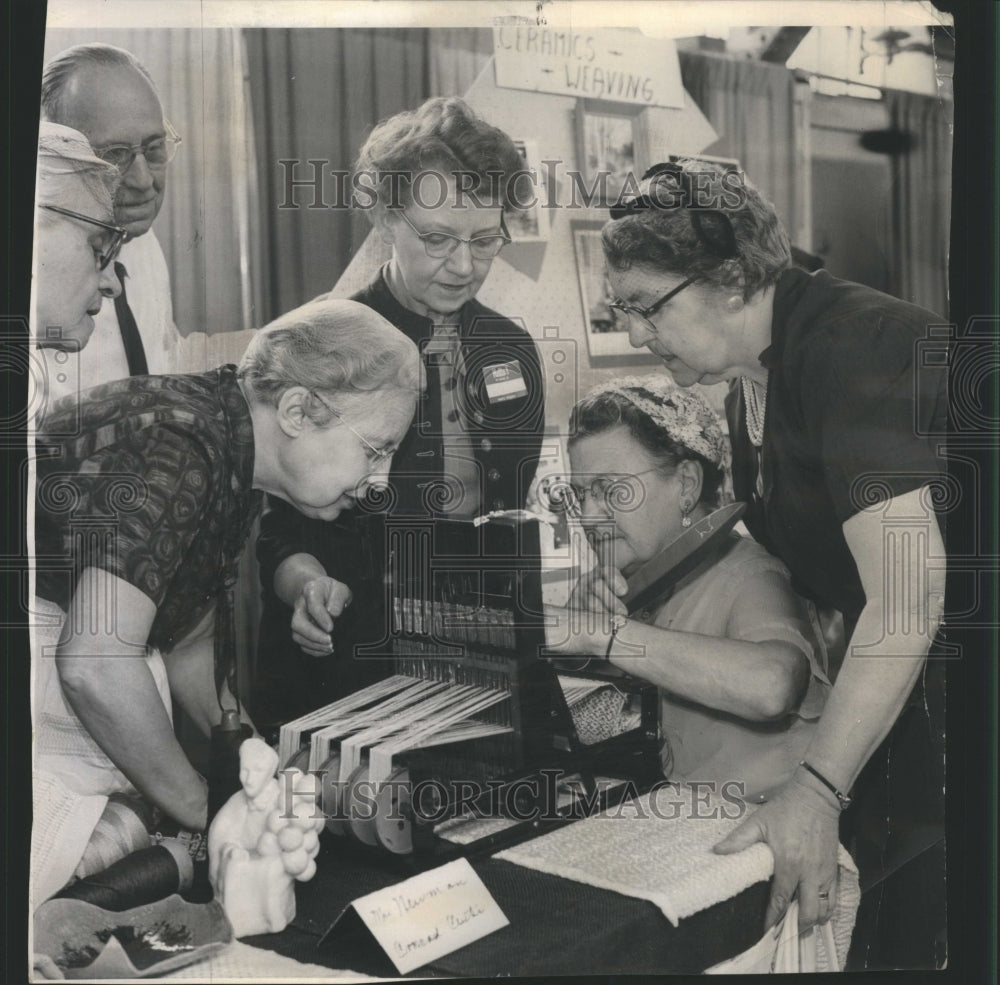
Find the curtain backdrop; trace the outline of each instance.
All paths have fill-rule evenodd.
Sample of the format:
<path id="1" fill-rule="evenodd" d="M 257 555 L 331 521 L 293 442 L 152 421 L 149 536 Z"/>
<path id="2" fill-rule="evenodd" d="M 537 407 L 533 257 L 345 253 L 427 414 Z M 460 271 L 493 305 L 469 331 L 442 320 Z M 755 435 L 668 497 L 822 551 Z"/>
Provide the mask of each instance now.
<path id="1" fill-rule="evenodd" d="M 458 28 L 454 29 L 433 29 L 429 30 L 429 96 L 464 96 L 492 58 L 494 50 L 493 31 L 488 28 Z"/>
<path id="2" fill-rule="evenodd" d="M 915 142 L 909 153 L 893 155 L 893 190 L 890 206 L 890 263 L 891 293 L 948 317 L 948 252 L 950 225 L 952 139 L 951 126 L 952 103 L 947 99 L 887 89 L 885 96 L 889 111 L 891 128 L 911 134 Z"/>
<path id="3" fill-rule="evenodd" d="M 229 332 L 248 328 L 255 323 L 251 247 L 257 218 L 256 179 L 252 146 L 252 124 L 246 109 L 245 72 L 240 32 L 226 29 L 122 30 L 52 29 L 46 35 L 45 61 L 71 45 L 99 41 L 117 45 L 135 54 L 152 75 L 166 116 L 181 134 L 182 142 L 168 169 L 165 201 L 153 228 L 164 251 L 171 276 L 174 319 L 181 334 Z"/>
<path id="4" fill-rule="evenodd" d="M 721 137 L 709 151 L 714 155 L 737 158 L 749 179 L 774 205 L 793 241 L 808 248 L 796 234 L 808 206 L 803 193 L 802 170 L 809 162 L 799 160 L 800 130 L 806 123 L 797 112 L 795 101 L 795 80 L 792 72 L 782 66 L 684 51 L 679 52 L 683 85 Z"/>
<path id="5" fill-rule="evenodd" d="M 426 29 L 327 29 L 305 30 L 257 29 L 245 31 L 260 183 L 261 237 L 257 242 L 264 269 L 262 323 L 330 289 L 371 228 L 366 216 L 343 207 L 350 196 L 329 172 L 350 170 L 359 148 L 376 122 L 397 112 L 417 106 L 429 95 Z M 321 186 L 289 188 L 290 181 L 311 181 L 316 174 Z"/>

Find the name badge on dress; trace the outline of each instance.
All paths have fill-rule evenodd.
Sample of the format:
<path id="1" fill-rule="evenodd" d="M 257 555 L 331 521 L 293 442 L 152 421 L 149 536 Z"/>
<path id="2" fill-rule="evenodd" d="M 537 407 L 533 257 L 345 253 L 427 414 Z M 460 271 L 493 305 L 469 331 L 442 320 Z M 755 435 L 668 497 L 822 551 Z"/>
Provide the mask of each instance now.
<path id="1" fill-rule="evenodd" d="M 483 376 L 487 397 L 491 405 L 522 397 L 527 395 L 527 388 L 521 368 L 518 360 L 513 360 L 483 368 Z"/>

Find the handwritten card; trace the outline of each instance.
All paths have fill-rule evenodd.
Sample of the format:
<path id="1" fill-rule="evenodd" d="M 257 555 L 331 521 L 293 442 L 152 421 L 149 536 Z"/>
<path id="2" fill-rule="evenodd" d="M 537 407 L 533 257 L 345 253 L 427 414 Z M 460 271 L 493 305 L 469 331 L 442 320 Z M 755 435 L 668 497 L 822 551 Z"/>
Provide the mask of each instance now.
<path id="1" fill-rule="evenodd" d="M 467 860 L 460 859 L 352 901 L 351 907 L 388 956 L 400 974 L 405 974 L 473 942 L 510 923 Z"/>

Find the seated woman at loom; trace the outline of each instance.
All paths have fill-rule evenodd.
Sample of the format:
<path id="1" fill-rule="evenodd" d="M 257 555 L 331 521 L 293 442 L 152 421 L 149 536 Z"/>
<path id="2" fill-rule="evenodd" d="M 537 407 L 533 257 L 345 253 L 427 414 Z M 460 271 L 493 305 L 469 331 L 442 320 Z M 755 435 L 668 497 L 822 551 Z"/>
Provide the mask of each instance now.
<path id="1" fill-rule="evenodd" d="M 661 694 L 662 764 L 667 778 L 741 784 L 744 798 L 759 803 L 786 780 L 798 764 L 822 708 L 829 685 L 805 607 L 792 590 L 786 568 L 753 541 L 733 533 L 703 559 L 646 620 L 616 615 L 615 597 L 625 591 L 626 579 L 717 506 L 729 462 L 728 442 L 713 411 L 695 391 L 680 389 L 663 377 L 620 378 L 593 389 L 573 408 L 569 452 L 573 487 L 583 524 L 599 558 L 599 567 L 579 584 L 569 604 L 600 616 L 597 633 L 567 623 L 568 610 L 560 610 L 560 639 L 549 638 L 560 650 L 604 658 L 620 670 L 658 685 Z"/>
<path id="2" fill-rule="evenodd" d="M 35 620 L 48 622 L 35 636 L 35 821 L 32 850 L 36 901 L 47 898 L 73 875 L 111 794 L 138 793 L 185 830 L 203 831 L 207 818 L 207 787 L 175 738 L 170 717 L 173 697 L 206 735 L 225 709 L 240 710 L 236 676 L 233 594 L 237 565 L 264 492 L 283 498 L 307 515 L 330 520 L 349 507 L 386 463 L 411 422 L 422 379 L 416 346 L 379 315 L 355 301 L 318 300 L 282 316 L 255 336 L 240 364 L 185 376 L 134 377 L 93 388 L 82 400 L 56 403 L 39 444 L 36 491 L 36 556 L 40 562 Z"/>

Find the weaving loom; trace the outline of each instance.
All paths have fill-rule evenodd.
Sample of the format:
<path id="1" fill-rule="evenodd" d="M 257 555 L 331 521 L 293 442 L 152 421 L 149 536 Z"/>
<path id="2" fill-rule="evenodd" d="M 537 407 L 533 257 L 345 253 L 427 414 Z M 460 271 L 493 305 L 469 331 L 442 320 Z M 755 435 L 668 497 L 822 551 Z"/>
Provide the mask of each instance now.
<path id="1" fill-rule="evenodd" d="M 321 772 L 328 829 L 398 855 L 444 855 L 507 843 L 546 824 L 593 812 L 648 786 L 660 776 L 656 688 L 638 681 L 558 672 L 544 655 L 540 522 L 515 515 L 500 515 L 481 521 L 389 517 L 386 521 L 388 635 L 377 655 L 392 654 L 394 675 L 282 727 L 278 744 L 281 763 Z M 485 825 L 485 835 L 459 848 L 435 835 L 465 814 Z"/>

